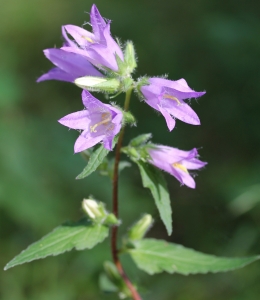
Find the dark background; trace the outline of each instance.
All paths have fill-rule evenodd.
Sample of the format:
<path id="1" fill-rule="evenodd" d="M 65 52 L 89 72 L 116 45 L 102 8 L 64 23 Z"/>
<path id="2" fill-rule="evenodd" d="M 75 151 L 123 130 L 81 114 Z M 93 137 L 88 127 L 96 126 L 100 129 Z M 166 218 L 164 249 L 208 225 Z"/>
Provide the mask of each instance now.
<path id="1" fill-rule="evenodd" d="M 196 147 L 200 149 L 201 159 L 209 163 L 207 167 L 198 173 L 196 191 L 182 186 L 172 177 L 167 176 L 172 201 L 173 215 L 173 235 L 168 238 L 160 220 L 150 193 L 142 188 L 136 165 L 124 171 L 120 180 L 120 209 L 125 229 L 145 212 L 152 213 L 157 222 L 148 236 L 166 239 L 203 252 L 223 256 L 255 255 L 260 253 L 260 154 L 259 98 L 260 90 L 260 1 L 225 1 L 207 0 L 191 1 L 179 0 L 141 1 L 97 0 L 96 4 L 103 16 L 113 20 L 111 27 L 112 33 L 123 41 L 133 40 L 138 57 L 138 68 L 134 78 L 144 75 L 157 76 L 168 74 L 170 79 L 185 78 L 191 87 L 197 91 L 207 90 L 207 94 L 198 100 L 192 100 L 192 106 L 201 119 L 201 126 L 193 126 L 177 121 L 176 129 L 170 133 L 167 129 L 164 119 L 134 96 L 131 103 L 131 110 L 138 120 L 138 127 L 127 129 L 125 142 L 139 133 L 153 132 L 153 142 L 174 146 L 186 150 Z M 80 89 L 68 83 L 54 81 L 37 84 L 35 80 L 52 66 L 42 53 L 43 49 L 62 46 L 61 24 L 74 24 L 80 26 L 89 19 L 88 13 L 93 2 L 85 0 L 13 0 L 7 1 L 1 0 L 0 19 L 0 228 L 0 269 L 19 252 L 66 220 L 76 220 L 81 217 L 80 202 L 91 194 L 111 207 L 111 189 L 109 179 L 95 174 L 81 181 L 74 180 L 86 164 L 80 155 L 73 155 L 73 145 L 78 134 L 58 124 L 57 120 L 67 114 L 82 109 Z M 0 270 L 0 300 L 36 300 L 106 299 L 98 290 L 98 278 L 102 268 L 102 261 L 111 259 L 108 241 L 89 251 L 73 252 L 16 267 L 5 272 Z M 255 263 L 240 270 L 227 273 L 186 276 L 165 274 L 150 276 L 136 269 L 129 259 L 125 258 L 124 263 L 129 273 L 147 292 L 145 299 L 205 300 L 209 299 L 248 300 L 259 299 L 260 262 Z M 123 95 L 117 99 L 123 103 Z M 115 300 L 115 295 L 106 298 Z"/>

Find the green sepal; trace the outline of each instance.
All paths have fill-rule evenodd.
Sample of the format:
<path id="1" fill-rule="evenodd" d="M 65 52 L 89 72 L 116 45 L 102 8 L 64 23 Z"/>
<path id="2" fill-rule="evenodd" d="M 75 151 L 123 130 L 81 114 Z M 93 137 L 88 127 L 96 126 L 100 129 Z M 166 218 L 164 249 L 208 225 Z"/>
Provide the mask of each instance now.
<path id="1" fill-rule="evenodd" d="M 33 260 L 40 259 L 44 258 L 48 256 L 56 256 L 65 252 L 70 251 L 74 248 L 77 250 L 91 249 L 96 245 L 104 240 L 108 236 L 109 232 L 109 227 L 101 224 L 97 224 L 88 219 L 84 218 L 78 222 L 68 222 L 56 228 L 50 233 L 31 245 L 12 260 L 6 265 L 4 269 L 6 270 L 17 265 L 33 261 Z"/>
<path id="2" fill-rule="evenodd" d="M 217 256 L 205 254 L 173 243 L 169 243 L 163 240 L 149 239 L 145 239 L 133 242 L 134 247 L 131 247 L 128 251 L 138 268 L 146 272 L 151 275 L 165 271 L 169 273 L 177 273 L 185 275 L 192 274 L 204 274 L 210 272 L 214 273 L 234 270 L 245 266 L 255 261 L 260 259 L 260 255 L 256 256 L 236 258 L 217 257 Z"/>
<path id="3" fill-rule="evenodd" d="M 122 77 L 121 80 L 121 86 L 120 90 L 124 92 L 126 92 L 130 89 L 133 88 L 133 84 L 134 82 L 132 78 L 130 77 Z"/>
<path id="4" fill-rule="evenodd" d="M 131 75 L 135 68 L 136 68 L 136 64 L 135 53 L 132 42 L 127 42 L 124 55 L 124 62 L 116 53 L 115 56 L 118 67 L 118 71 L 114 72 L 117 73 L 120 77 L 125 78 L 131 78 Z"/>
<path id="5" fill-rule="evenodd" d="M 126 123 L 131 125 L 135 125 L 136 124 L 136 120 L 134 116 L 133 116 L 131 112 L 127 111 L 123 111 L 124 121 Z"/>
<path id="6" fill-rule="evenodd" d="M 141 161 L 145 162 L 149 161 L 150 157 L 150 156 L 146 149 L 146 146 L 134 147 L 133 147 L 129 145 L 130 146 L 128 146 L 121 148 L 121 152 L 122 152 L 129 156 L 130 159 L 135 162 Z"/>
<path id="7" fill-rule="evenodd" d="M 141 91 L 141 87 L 147 85 L 151 84 L 149 82 L 149 78 L 147 77 L 141 77 L 137 80 L 136 87 L 136 91 L 140 99 L 144 99 L 144 97 Z"/>

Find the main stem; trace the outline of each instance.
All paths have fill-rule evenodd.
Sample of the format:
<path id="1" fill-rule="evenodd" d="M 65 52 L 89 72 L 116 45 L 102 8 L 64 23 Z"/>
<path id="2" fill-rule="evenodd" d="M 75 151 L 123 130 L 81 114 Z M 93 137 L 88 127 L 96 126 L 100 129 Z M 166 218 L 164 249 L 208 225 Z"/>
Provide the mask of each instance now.
<path id="1" fill-rule="evenodd" d="M 112 227 L 111 242 L 111 250 L 114 263 L 119 273 L 128 287 L 132 295 L 133 300 L 141 300 L 141 298 L 130 280 L 126 274 L 119 259 L 117 245 L 117 238 L 118 228 L 119 227 L 116 226 Z M 114 170 L 113 177 L 113 211 L 114 215 L 118 218 L 119 217 L 118 204 L 118 179 L 119 177 L 118 172 L 118 168 L 120 160 L 120 150 L 121 150 L 124 133 L 124 127 L 123 127 L 119 135 L 118 142 L 116 147 L 115 156 Z M 124 106 L 124 111 L 128 111 L 131 95 L 132 89 L 130 89 L 126 92 L 126 96 Z"/>

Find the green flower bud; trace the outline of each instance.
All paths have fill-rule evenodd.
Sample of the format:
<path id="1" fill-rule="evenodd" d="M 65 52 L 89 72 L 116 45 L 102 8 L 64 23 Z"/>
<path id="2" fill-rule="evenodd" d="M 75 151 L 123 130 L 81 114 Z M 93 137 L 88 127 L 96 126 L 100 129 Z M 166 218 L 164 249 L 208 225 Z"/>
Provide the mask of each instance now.
<path id="1" fill-rule="evenodd" d="M 122 299 L 128 298 L 131 297 L 131 293 L 120 275 L 116 267 L 112 262 L 106 261 L 104 264 L 104 269 L 107 277 L 110 281 L 112 283 L 117 287 L 119 294 L 119 298 Z"/>
<path id="2" fill-rule="evenodd" d="M 136 59 L 135 50 L 132 41 L 128 41 L 126 44 L 124 54 L 124 59 L 127 66 L 128 73 L 131 74 L 136 67 L 137 66 Z"/>
<path id="3" fill-rule="evenodd" d="M 130 141 L 130 145 L 134 147 L 136 147 L 144 144 L 148 142 L 147 141 L 151 139 L 152 138 L 152 134 L 150 133 L 146 134 L 143 134 L 136 137 Z"/>
<path id="4" fill-rule="evenodd" d="M 134 116 L 128 111 L 127 112 L 123 111 L 124 121 L 129 124 L 134 125 L 136 124 L 136 121 Z"/>
<path id="5" fill-rule="evenodd" d="M 122 283 L 122 279 L 116 267 L 112 262 L 108 261 L 104 262 L 104 269 L 106 274 L 111 281 L 113 283 L 117 286 Z"/>
<path id="6" fill-rule="evenodd" d="M 147 214 L 145 214 L 139 221 L 132 226 L 128 232 L 128 239 L 133 241 L 137 240 L 141 240 L 145 235 L 147 232 L 151 227 L 153 223 L 153 219 L 151 215 Z"/>

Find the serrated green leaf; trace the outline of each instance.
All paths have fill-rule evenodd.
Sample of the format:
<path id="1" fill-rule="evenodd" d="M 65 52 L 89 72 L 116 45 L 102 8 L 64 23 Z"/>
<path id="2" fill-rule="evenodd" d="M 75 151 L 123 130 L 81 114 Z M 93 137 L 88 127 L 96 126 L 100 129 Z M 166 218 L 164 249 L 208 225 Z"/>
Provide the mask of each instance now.
<path id="1" fill-rule="evenodd" d="M 260 259 L 260 256 L 256 256 L 236 258 L 217 257 L 217 256 L 205 254 L 182 246 L 177 244 L 169 243 L 162 240 L 150 239 L 145 239 L 134 242 L 135 248 L 127 250 L 139 268 L 151 275 L 165 271 L 169 273 L 177 273 L 185 275 L 192 274 L 214 272 L 212 273 L 229 271 L 241 268 L 259 259 Z"/>
<path id="2" fill-rule="evenodd" d="M 92 152 L 87 165 L 83 170 L 76 178 L 77 179 L 82 179 L 88 176 L 96 170 L 103 161 L 106 156 L 108 155 L 109 151 L 102 145 L 100 145 L 96 150 Z"/>
<path id="3" fill-rule="evenodd" d="M 40 240 L 36 242 L 31 245 L 12 260 L 5 266 L 5 270 L 6 270 L 17 265 L 33 261 L 33 260 L 40 259 L 44 258 L 48 256 L 55 256 L 71 250 L 74 248 L 77 250 L 91 249 L 97 244 L 103 241 L 108 235 L 109 231 L 109 227 L 99 224 L 94 224 L 90 221 L 85 219 L 75 223 L 69 222 L 58 227 L 51 232 Z"/>
<path id="4" fill-rule="evenodd" d="M 160 214 L 160 216 L 167 230 L 168 235 L 171 235 L 172 231 L 172 212 L 170 202 L 169 194 L 167 188 L 166 182 L 161 171 L 149 164 L 147 164 L 141 161 L 137 161 L 137 164 L 140 170 L 141 175 L 143 184 L 143 186 L 149 188 L 154 198 L 155 202 Z"/>

